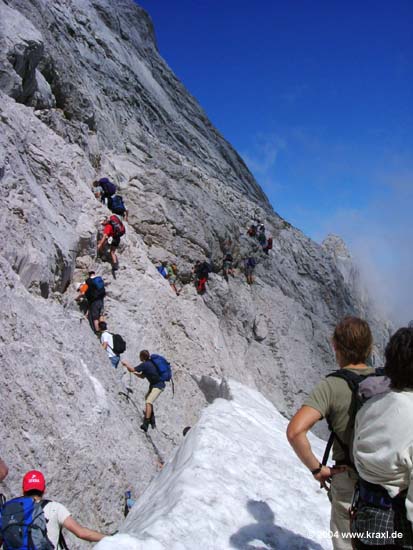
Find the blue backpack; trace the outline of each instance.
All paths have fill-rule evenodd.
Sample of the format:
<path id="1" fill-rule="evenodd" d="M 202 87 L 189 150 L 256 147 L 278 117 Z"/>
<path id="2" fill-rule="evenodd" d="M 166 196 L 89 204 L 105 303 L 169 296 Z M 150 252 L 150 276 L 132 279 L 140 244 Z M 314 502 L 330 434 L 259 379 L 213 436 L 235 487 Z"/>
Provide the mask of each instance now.
<path id="1" fill-rule="evenodd" d="M 124 206 L 123 198 L 119 195 L 115 195 L 111 197 L 110 196 L 108 205 L 110 210 L 115 214 L 121 215 L 121 216 L 125 215 L 126 209 L 125 204 Z"/>
<path id="2" fill-rule="evenodd" d="M 168 274 L 168 273 L 167 269 L 163 266 L 162 265 L 157 267 L 157 271 L 165 278 L 167 278 Z"/>
<path id="3" fill-rule="evenodd" d="M 105 289 L 105 285 L 103 279 L 99 275 L 95 277 L 86 279 L 86 283 L 89 287 L 86 293 L 86 297 L 90 303 L 96 300 L 104 297 L 106 293 Z"/>
<path id="4" fill-rule="evenodd" d="M 20 497 L 8 501 L 1 507 L 0 514 L 0 537 L 3 541 L 3 546 L 4 550 L 53 550 L 53 546 L 47 536 L 46 519 L 43 510 L 42 504 L 29 497 Z"/>
<path id="5" fill-rule="evenodd" d="M 163 382 L 171 381 L 172 377 L 172 371 L 171 366 L 167 360 L 161 355 L 153 354 L 150 358 L 151 362 L 155 365 L 158 371 L 160 377 Z"/>

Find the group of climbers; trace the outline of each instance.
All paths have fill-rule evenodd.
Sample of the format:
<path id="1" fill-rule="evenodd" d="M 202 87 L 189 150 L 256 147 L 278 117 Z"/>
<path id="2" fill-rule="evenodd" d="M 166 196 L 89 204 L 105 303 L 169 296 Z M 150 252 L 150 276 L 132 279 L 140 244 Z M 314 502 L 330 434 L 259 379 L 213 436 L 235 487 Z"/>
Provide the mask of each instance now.
<path id="1" fill-rule="evenodd" d="M 93 271 L 90 271 L 86 280 L 78 285 L 78 294 L 75 300 L 81 305 L 93 331 L 98 336 L 103 347 L 113 368 L 118 369 L 122 353 L 126 352 L 126 342 L 120 334 L 110 332 L 104 315 L 104 299 L 106 292 L 104 280 Z M 145 412 L 141 429 L 146 432 L 150 424 L 152 428 L 156 427 L 153 404 L 165 387 L 165 382 L 170 381 L 172 376 L 171 367 L 167 360 L 159 355 L 152 355 L 146 350 L 142 350 L 140 354 L 141 364 L 134 368 L 126 361 L 122 361 L 121 363 L 128 371 L 141 378 L 146 378 L 149 382 L 149 390 L 145 398 Z M 127 219 L 127 212 L 123 205 L 123 211 L 115 209 L 116 201 L 116 187 L 108 178 L 103 178 L 93 183 L 94 195 L 116 213 L 103 221 L 103 235 L 98 244 L 98 253 L 102 251 L 106 243 L 109 243 L 113 270 L 118 269 L 118 260 L 116 254 L 116 249 L 119 245 L 121 236 L 125 233 L 125 227 L 117 215 L 122 215 Z M 175 264 L 164 262 L 158 270 L 169 282 L 178 296 L 179 291 L 176 285 L 177 268 Z M 130 385 L 123 383 L 124 394 L 128 397 L 133 391 Z"/>
<path id="2" fill-rule="evenodd" d="M 334 550 L 367 549 L 413 549 L 413 442 L 411 434 L 411 423 L 413 412 L 413 328 L 400 328 L 391 338 L 385 349 L 385 369 L 374 369 L 366 364 L 374 341 L 367 321 L 348 316 L 335 327 L 332 342 L 339 370 L 331 373 L 315 387 L 288 425 L 287 436 L 296 454 L 323 488 L 327 489 L 332 504 L 330 526 Z M 321 461 L 314 454 L 307 433 L 319 420 L 326 418 L 332 433 Z M 331 445 L 333 450 L 334 467 L 327 465 Z"/>
<path id="3" fill-rule="evenodd" d="M 261 246 L 264 252 L 268 255 L 273 246 L 273 240 L 272 236 L 266 236 L 266 232 L 264 224 L 260 223 L 262 222 L 258 220 L 250 224 L 247 230 L 247 234 L 248 236 L 256 238 Z"/>

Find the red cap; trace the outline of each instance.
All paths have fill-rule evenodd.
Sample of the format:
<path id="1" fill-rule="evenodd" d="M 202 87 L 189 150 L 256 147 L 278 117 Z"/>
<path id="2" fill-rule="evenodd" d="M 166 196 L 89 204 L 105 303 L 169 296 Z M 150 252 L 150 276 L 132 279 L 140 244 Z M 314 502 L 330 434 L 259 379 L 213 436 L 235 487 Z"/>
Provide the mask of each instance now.
<path id="1" fill-rule="evenodd" d="M 25 474 L 23 481 L 23 485 L 22 483 L 24 493 L 32 490 L 36 490 L 41 492 L 45 492 L 46 484 L 45 479 L 43 475 L 40 471 L 32 470 Z"/>

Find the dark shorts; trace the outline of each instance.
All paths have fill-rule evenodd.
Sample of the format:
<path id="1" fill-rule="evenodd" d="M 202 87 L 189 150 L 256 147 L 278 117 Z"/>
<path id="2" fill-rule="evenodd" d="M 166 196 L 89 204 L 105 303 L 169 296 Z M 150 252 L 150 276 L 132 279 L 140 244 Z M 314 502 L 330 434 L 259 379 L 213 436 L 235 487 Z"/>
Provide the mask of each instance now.
<path id="1" fill-rule="evenodd" d="M 92 302 L 89 307 L 89 314 L 92 320 L 98 320 L 103 314 L 104 307 L 104 303 L 102 298 L 101 298 Z"/>
<path id="2" fill-rule="evenodd" d="M 120 241 L 121 237 L 119 236 L 115 236 L 117 237 L 112 237 L 112 241 L 110 245 L 112 248 L 116 248 L 120 245 Z"/>

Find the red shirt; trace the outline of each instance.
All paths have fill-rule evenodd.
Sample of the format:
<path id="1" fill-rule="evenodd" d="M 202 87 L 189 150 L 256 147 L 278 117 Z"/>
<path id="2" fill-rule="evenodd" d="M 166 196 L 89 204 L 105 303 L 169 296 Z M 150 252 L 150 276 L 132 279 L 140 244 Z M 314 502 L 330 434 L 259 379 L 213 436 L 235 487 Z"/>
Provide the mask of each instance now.
<path id="1" fill-rule="evenodd" d="M 108 237 L 114 237 L 114 233 L 113 226 L 110 224 L 106 224 L 104 227 L 103 233 Z"/>

